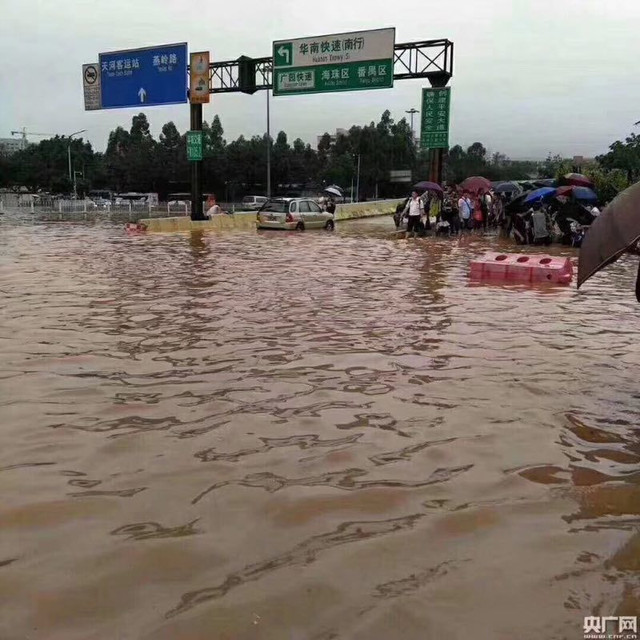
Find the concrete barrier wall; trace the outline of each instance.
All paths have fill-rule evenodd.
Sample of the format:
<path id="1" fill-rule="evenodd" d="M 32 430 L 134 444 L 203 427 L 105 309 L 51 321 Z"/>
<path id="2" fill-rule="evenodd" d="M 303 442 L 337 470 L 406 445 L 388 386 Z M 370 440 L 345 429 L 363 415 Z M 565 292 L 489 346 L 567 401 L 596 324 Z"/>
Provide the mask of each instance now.
<path id="1" fill-rule="evenodd" d="M 140 219 L 139 223 L 145 225 L 150 232 L 181 232 L 200 229 L 205 230 L 219 231 L 230 230 L 255 230 L 256 226 L 256 216 L 255 212 L 249 212 L 245 213 L 237 213 L 233 215 L 218 215 L 209 220 L 201 221 L 192 221 L 188 216 L 161 218 Z"/>
<path id="2" fill-rule="evenodd" d="M 357 203 L 341 204 L 337 205 L 335 216 L 336 220 L 346 220 L 372 217 L 393 214 L 397 205 L 402 200 L 398 199 L 391 200 L 382 200 Z"/>
<path id="3" fill-rule="evenodd" d="M 233 230 L 247 231 L 256 229 L 256 212 L 248 212 L 231 215 L 219 215 L 205 221 L 191 221 L 189 217 L 184 216 L 178 217 L 140 219 L 140 223 L 145 225 L 150 232 L 181 232 L 199 229 L 216 231 Z M 340 221 L 394 214 L 396 205 L 401 200 L 381 200 L 358 203 L 341 204 L 337 206 L 335 218 Z"/>

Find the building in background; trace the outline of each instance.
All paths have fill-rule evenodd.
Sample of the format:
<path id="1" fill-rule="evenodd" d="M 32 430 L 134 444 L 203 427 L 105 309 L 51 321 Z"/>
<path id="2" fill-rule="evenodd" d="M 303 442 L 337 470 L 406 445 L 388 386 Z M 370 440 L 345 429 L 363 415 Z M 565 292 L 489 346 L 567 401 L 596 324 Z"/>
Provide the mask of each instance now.
<path id="1" fill-rule="evenodd" d="M 348 130 L 343 128 L 337 128 L 335 134 L 330 134 L 330 144 L 333 145 L 337 140 L 338 136 L 348 136 Z M 324 136 L 324 134 L 317 136 L 317 145 L 319 145 L 321 141 Z"/>
<path id="2" fill-rule="evenodd" d="M 25 138 L 0 138 L 0 155 L 6 156 L 10 156 L 19 151 L 26 149 L 28 144 Z"/>

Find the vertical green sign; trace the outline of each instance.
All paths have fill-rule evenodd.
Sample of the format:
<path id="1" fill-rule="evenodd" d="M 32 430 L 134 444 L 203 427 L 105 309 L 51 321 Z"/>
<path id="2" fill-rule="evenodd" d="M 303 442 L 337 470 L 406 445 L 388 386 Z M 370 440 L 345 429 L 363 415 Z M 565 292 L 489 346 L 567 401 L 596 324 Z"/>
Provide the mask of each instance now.
<path id="1" fill-rule="evenodd" d="M 426 149 L 448 148 L 449 144 L 450 98 L 450 87 L 442 88 L 424 88 L 422 96 L 421 131 L 421 138 L 420 142 L 421 148 Z"/>
<path id="2" fill-rule="evenodd" d="M 186 135 L 187 155 L 189 161 L 201 161 L 203 158 L 203 142 L 202 131 L 188 131 Z"/>

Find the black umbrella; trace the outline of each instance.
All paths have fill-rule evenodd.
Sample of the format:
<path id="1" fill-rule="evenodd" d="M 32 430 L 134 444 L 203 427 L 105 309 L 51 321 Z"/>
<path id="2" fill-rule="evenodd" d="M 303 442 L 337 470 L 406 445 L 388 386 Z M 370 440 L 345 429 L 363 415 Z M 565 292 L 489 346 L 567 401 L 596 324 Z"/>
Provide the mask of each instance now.
<path id="1" fill-rule="evenodd" d="M 522 188 L 517 183 L 510 181 L 504 181 L 506 182 L 501 182 L 497 184 L 494 188 L 494 192 L 499 193 L 522 193 Z"/>
<path id="2" fill-rule="evenodd" d="M 637 183 L 619 194 L 594 221 L 585 237 L 581 247 L 579 261 L 578 280 L 578 288 L 594 274 L 617 260 L 622 255 L 630 249 L 634 248 L 640 240 L 640 183 Z M 636 286 L 636 297 L 640 303 L 640 266 Z"/>

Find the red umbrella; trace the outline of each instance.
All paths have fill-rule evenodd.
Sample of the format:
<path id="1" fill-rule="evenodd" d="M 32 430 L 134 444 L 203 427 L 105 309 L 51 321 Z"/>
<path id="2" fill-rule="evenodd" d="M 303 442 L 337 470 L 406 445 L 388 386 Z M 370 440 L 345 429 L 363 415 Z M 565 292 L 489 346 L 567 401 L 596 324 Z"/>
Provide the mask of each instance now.
<path id="1" fill-rule="evenodd" d="M 593 182 L 589 178 L 582 174 L 574 173 L 570 173 L 563 176 L 562 181 L 565 185 L 582 186 L 593 188 Z"/>
<path id="2" fill-rule="evenodd" d="M 476 194 L 482 191 L 489 191 L 492 187 L 492 183 L 487 179 L 483 177 L 478 176 L 474 176 L 466 179 L 460 185 L 463 190 L 467 190 L 471 193 Z"/>
<path id="3" fill-rule="evenodd" d="M 574 185 L 565 185 L 567 186 L 562 186 L 557 188 L 556 191 L 556 195 L 559 196 L 567 196 L 567 197 L 571 195 L 574 188 Z"/>

